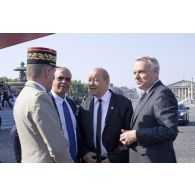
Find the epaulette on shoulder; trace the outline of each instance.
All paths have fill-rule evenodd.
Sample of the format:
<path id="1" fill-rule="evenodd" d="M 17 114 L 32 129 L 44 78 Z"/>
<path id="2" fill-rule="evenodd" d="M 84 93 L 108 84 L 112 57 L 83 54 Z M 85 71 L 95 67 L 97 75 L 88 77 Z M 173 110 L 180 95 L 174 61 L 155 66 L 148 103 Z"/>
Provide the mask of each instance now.
<path id="1" fill-rule="evenodd" d="M 38 90 L 35 94 L 35 96 L 38 96 L 44 93 L 45 92 L 39 91 Z"/>

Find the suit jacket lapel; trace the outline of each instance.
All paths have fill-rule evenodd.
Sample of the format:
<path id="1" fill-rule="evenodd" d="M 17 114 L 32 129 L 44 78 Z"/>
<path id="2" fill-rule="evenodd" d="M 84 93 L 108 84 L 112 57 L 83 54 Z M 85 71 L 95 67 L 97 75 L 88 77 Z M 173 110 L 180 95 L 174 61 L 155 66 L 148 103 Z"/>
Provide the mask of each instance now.
<path id="1" fill-rule="evenodd" d="M 91 139 L 93 140 L 94 134 L 93 121 L 94 111 L 93 113 L 94 107 L 94 98 L 92 98 L 89 105 L 89 119 L 88 123 L 89 123 L 90 130 L 89 134 L 91 134 Z M 91 142 L 93 143 L 93 141 Z M 89 136 L 90 138 L 90 135 Z M 95 146 L 94 147 L 95 149 Z"/>
<path id="2" fill-rule="evenodd" d="M 66 99 L 70 106 L 72 110 L 75 117 L 76 123 L 76 130 L 77 144 L 77 150 L 78 148 L 77 156 L 79 152 L 79 148 L 81 143 L 81 138 L 80 131 L 78 123 L 78 114 L 77 105 L 72 101 L 74 100 L 72 100 L 68 97 L 66 95 Z"/>
<path id="3" fill-rule="evenodd" d="M 106 127 L 109 122 L 114 111 L 116 107 L 116 97 L 113 92 L 111 92 L 111 96 L 109 105 L 106 117 L 105 122 L 105 129 Z"/>
<path id="4" fill-rule="evenodd" d="M 72 101 L 70 100 L 71 99 L 66 96 L 66 99 L 70 106 L 74 114 L 75 116 L 76 114 L 76 108 Z"/>
<path id="5" fill-rule="evenodd" d="M 62 126 L 61 121 L 58 109 L 54 98 L 51 92 L 48 93 L 48 94 L 51 98 L 52 100 L 58 115 L 60 122 L 61 128 Z"/>
<path id="6" fill-rule="evenodd" d="M 153 93 L 154 92 L 149 92 L 145 97 L 140 104 L 139 106 L 138 104 L 135 110 L 132 118 L 131 126 L 132 128 L 137 118 L 143 107 L 146 103 Z"/>
<path id="7" fill-rule="evenodd" d="M 131 128 L 133 127 L 136 120 L 143 107 L 153 94 L 156 88 L 160 85 L 162 85 L 161 81 L 157 81 L 159 82 L 155 83 L 155 85 L 151 88 L 149 92 L 145 97 L 140 104 L 140 105 L 137 106 L 134 112 L 131 123 Z"/>

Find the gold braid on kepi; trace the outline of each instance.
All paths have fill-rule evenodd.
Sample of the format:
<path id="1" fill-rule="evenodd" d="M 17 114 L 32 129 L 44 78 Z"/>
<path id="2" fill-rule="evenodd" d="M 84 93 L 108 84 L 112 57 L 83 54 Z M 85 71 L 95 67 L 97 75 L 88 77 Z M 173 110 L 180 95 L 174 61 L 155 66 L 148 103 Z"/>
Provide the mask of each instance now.
<path id="1" fill-rule="evenodd" d="M 39 47 L 30 47 L 32 48 L 28 48 L 27 57 L 27 64 L 43 64 L 50 65 L 56 67 L 56 58 L 57 52 L 55 50 L 47 48 Z"/>

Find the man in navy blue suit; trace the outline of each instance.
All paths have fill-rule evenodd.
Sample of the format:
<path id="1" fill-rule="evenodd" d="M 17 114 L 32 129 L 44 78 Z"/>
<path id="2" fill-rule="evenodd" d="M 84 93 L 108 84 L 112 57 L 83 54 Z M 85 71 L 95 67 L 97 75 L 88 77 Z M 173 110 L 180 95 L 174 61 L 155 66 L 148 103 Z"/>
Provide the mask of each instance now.
<path id="1" fill-rule="evenodd" d="M 134 64 L 133 68 L 133 72 L 137 87 L 144 91 L 144 95 L 141 100 L 136 107 L 132 118 L 130 127 L 130 131 L 122 130 L 122 133 L 120 137 L 120 141 L 125 145 L 130 146 L 129 153 L 129 161 L 136 163 L 144 163 L 148 162 L 161 163 L 167 162 L 168 163 L 176 162 L 175 152 L 173 146 L 173 142 L 176 138 L 178 133 L 178 119 L 177 108 L 178 106 L 177 101 L 172 91 L 162 84 L 162 83 L 159 79 L 159 71 L 160 69 L 158 61 L 154 58 L 146 56 L 137 59 Z"/>

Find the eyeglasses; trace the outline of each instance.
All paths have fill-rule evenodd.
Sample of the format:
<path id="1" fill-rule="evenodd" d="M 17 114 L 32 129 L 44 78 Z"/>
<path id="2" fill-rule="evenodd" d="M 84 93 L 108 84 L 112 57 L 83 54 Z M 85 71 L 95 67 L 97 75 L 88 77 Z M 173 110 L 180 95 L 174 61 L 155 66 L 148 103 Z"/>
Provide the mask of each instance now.
<path id="1" fill-rule="evenodd" d="M 60 82 L 62 82 L 64 80 L 68 82 L 72 81 L 71 80 L 71 78 L 69 77 L 63 77 L 61 76 L 56 79 Z"/>

